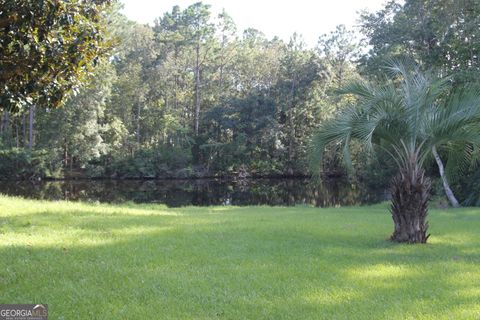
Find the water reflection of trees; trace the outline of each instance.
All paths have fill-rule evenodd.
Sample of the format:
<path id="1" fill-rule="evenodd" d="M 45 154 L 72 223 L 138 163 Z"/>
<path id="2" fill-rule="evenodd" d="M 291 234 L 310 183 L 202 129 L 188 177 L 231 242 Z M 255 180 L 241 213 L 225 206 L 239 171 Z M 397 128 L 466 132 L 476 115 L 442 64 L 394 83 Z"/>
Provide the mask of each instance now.
<path id="1" fill-rule="evenodd" d="M 72 200 L 108 202 L 113 203 L 131 201 L 141 203 L 161 203 L 170 206 L 201 205 L 274 205 L 289 206 L 303 204 L 323 207 L 327 206 L 350 205 L 370 203 L 383 200 L 383 191 L 369 189 L 359 184 L 339 179 L 326 181 L 319 183 L 306 179 L 250 179 L 239 182 L 227 180 L 141 180 L 93 180 L 51 181 L 38 183 L 24 182 L 0 182 L 0 193 L 39 199 L 58 200 Z"/>

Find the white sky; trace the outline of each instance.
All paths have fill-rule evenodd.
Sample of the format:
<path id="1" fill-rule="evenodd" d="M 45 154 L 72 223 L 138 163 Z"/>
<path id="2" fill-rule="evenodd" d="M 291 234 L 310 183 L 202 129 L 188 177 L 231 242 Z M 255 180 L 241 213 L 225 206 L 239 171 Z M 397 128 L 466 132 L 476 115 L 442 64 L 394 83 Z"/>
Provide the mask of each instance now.
<path id="1" fill-rule="evenodd" d="M 293 1 L 281 0 L 272 1 L 258 0 L 204 0 L 203 2 L 212 6 L 214 16 L 224 8 L 237 24 L 238 31 L 242 31 L 249 27 L 255 28 L 265 33 L 268 39 L 276 35 L 287 41 L 294 32 L 302 34 L 305 41 L 310 47 L 315 45 L 320 35 L 334 30 L 336 25 L 344 24 L 348 27 L 354 27 L 359 16 L 358 12 L 363 9 L 375 11 L 381 8 L 386 0 L 297 0 Z M 155 18 L 162 16 L 164 12 L 170 11 L 174 5 L 179 5 L 182 9 L 200 0 L 121 0 L 124 4 L 123 12 L 129 19 L 144 23 L 152 23 Z"/>

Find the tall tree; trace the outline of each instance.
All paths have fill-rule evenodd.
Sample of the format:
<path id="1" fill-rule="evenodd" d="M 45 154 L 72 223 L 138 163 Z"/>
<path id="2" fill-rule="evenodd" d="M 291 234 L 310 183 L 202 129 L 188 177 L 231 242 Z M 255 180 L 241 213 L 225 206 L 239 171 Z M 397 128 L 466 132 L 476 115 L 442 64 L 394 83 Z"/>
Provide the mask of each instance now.
<path id="1" fill-rule="evenodd" d="M 232 71 L 234 63 L 234 58 L 236 57 L 238 44 L 237 29 L 233 20 L 224 9 L 218 16 L 218 22 L 216 26 L 218 41 L 219 39 L 219 46 L 216 60 L 219 62 L 216 65 L 218 70 L 218 74 L 216 83 L 218 88 L 217 99 L 221 99 L 225 97 L 232 85 Z"/>
<path id="2" fill-rule="evenodd" d="M 332 79 L 333 86 L 338 87 L 342 86 L 353 77 L 356 72 L 356 62 L 360 56 L 359 43 L 355 39 L 355 35 L 353 31 L 349 30 L 343 25 L 338 25 L 335 30 L 327 34 L 322 34 L 319 38 L 316 48 L 318 54 L 322 60 L 328 77 Z"/>
<path id="3" fill-rule="evenodd" d="M 95 75 L 90 77 L 88 82 L 81 86 L 78 94 L 69 98 L 66 102 L 64 107 L 51 110 L 38 110 L 37 121 L 40 132 L 37 143 L 39 148 L 48 148 L 61 157 L 65 167 L 70 169 L 77 168 L 85 168 L 89 161 L 98 159 L 113 148 L 110 131 L 115 129 L 111 127 L 111 118 L 106 109 L 111 98 L 112 85 L 115 78 L 115 71 L 113 66 L 109 63 L 104 62 L 96 67 Z"/>
<path id="4" fill-rule="evenodd" d="M 298 35 L 294 34 L 288 44 L 284 49 L 283 56 L 280 61 L 280 71 L 277 82 L 275 86 L 275 95 L 277 103 L 280 112 L 279 119 L 283 133 L 287 157 L 286 161 L 288 174 L 294 174 L 301 165 L 302 161 L 305 157 L 306 137 L 310 135 L 314 127 L 316 103 L 315 90 L 316 83 L 320 78 L 320 61 L 312 50 L 305 50 L 303 41 Z"/>
<path id="5" fill-rule="evenodd" d="M 457 82 L 463 82 L 476 81 L 480 67 L 479 55 L 480 51 L 480 30 L 478 26 L 480 19 L 480 2 L 475 0 L 405 0 L 402 5 L 399 1 L 391 1 L 380 11 L 373 13 L 364 13 L 361 18 L 361 27 L 372 49 L 363 59 L 367 72 L 381 73 L 380 68 L 383 64 L 385 59 L 406 56 L 412 57 L 421 63 L 423 69 L 429 69 L 436 68 L 443 76 L 452 75 Z"/>
<path id="6" fill-rule="evenodd" d="M 183 16 L 185 25 L 188 33 L 187 38 L 194 48 L 194 73 L 195 81 L 194 114 L 194 132 L 197 137 L 199 133 L 202 87 L 202 70 L 211 49 L 211 42 L 214 32 L 214 27 L 210 20 L 210 6 L 202 3 L 198 2 L 185 9 Z"/>

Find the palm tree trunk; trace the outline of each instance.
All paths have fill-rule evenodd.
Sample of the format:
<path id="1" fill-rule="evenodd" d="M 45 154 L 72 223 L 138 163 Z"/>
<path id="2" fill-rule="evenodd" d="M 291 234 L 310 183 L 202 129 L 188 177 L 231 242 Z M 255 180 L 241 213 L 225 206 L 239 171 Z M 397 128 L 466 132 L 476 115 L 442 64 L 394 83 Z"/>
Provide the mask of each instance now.
<path id="1" fill-rule="evenodd" d="M 445 193 L 448 199 L 452 206 L 456 208 L 460 207 L 460 205 L 449 185 L 447 178 L 445 174 L 444 167 L 441 159 L 439 156 L 435 146 L 432 147 L 432 152 L 436 161 L 442 181 Z"/>
<path id="2" fill-rule="evenodd" d="M 391 191 L 392 197 L 391 212 L 394 223 L 394 231 L 390 239 L 395 242 L 418 243 L 426 243 L 429 235 L 427 235 L 428 223 L 426 219 L 428 212 L 428 204 L 430 197 L 431 184 L 429 179 L 425 175 L 425 171 L 417 165 L 411 165 L 407 168 L 401 169 L 399 173 L 393 178 Z"/>

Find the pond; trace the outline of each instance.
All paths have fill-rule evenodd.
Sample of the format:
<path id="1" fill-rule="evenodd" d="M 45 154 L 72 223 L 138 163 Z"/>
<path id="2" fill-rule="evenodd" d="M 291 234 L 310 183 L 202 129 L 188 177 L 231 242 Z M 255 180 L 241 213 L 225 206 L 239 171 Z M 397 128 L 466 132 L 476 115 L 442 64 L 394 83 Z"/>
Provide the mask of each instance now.
<path id="1" fill-rule="evenodd" d="M 323 207 L 368 204 L 386 200 L 386 194 L 385 190 L 372 190 L 341 179 L 330 180 L 320 184 L 314 183 L 308 179 L 252 179 L 236 181 L 231 180 L 202 179 L 198 180 L 87 180 L 45 181 L 33 183 L 28 181 L 0 181 L 0 193 L 37 199 L 60 200 L 118 203 L 130 201 L 138 203 L 158 203 L 173 207 L 192 205 L 202 206 L 215 205 L 276 205 L 280 206 L 311 205 Z"/>

